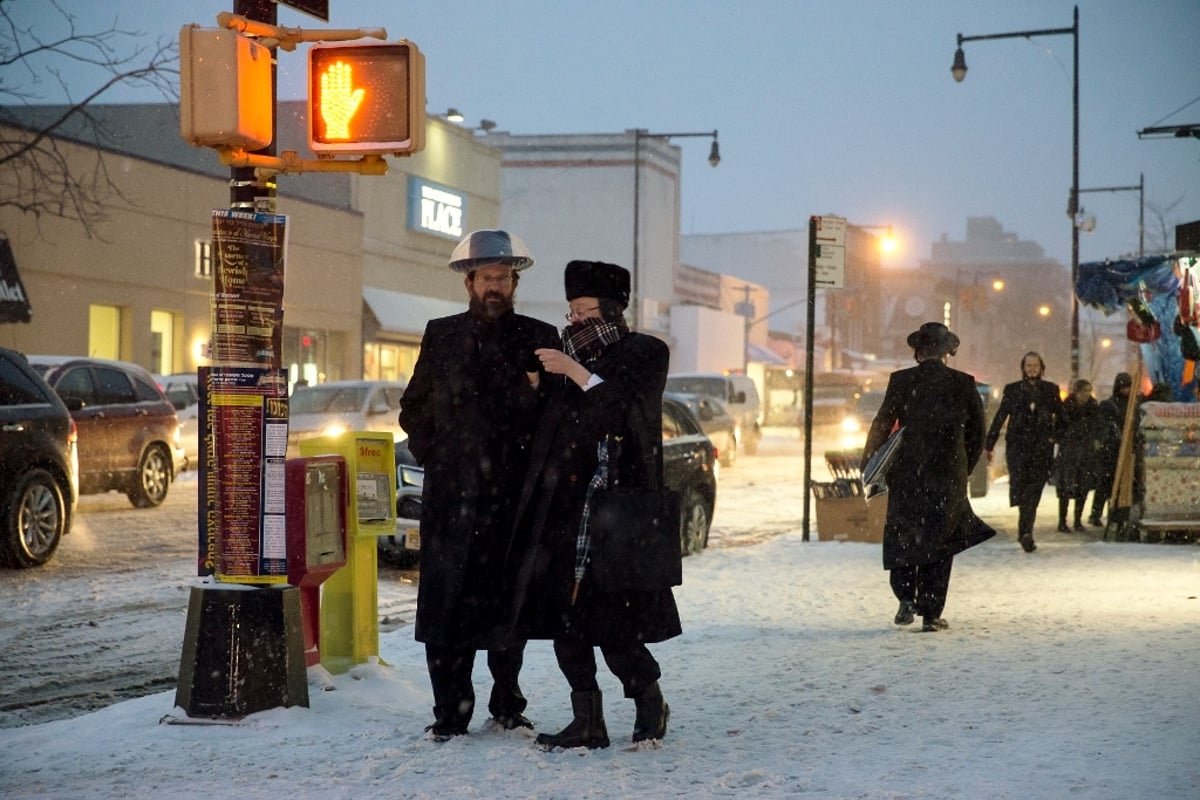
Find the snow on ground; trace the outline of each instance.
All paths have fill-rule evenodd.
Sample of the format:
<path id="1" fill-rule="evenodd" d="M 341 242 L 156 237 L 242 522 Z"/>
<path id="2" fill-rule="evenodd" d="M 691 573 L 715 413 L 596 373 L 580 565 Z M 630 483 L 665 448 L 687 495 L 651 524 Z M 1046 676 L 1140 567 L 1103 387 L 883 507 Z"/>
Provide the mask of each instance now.
<path id="1" fill-rule="evenodd" d="M 470 735 L 439 744 L 422 738 L 432 705 L 422 650 L 406 626 L 380 635 L 381 663 L 364 664 L 332 679 L 333 691 L 311 690 L 311 708 L 271 709 L 224 726 L 166 725 L 163 716 L 183 716 L 169 690 L 72 719 L 0 731 L 0 786 L 6 798 L 214 797 L 379 798 L 888 798 L 1196 798 L 1200 793 L 1196 730 L 1200 707 L 1195 677 L 1200 660 L 1200 550 L 1196 546 L 1106 543 L 1089 536 L 1039 534 L 1039 550 L 1030 556 L 1016 546 L 1002 486 L 975 504 L 981 515 L 1008 530 L 956 559 L 947 609 L 950 630 L 926 635 L 890 624 L 895 610 L 877 545 L 801 540 L 800 462 L 790 448 L 769 441 L 762 454 L 721 475 L 724 496 L 709 551 L 685 560 L 684 585 L 677 590 L 686 633 L 652 649 L 664 667 L 663 688 L 672 710 L 670 731 L 659 749 L 628 749 L 634 706 L 602 665 L 600 675 L 612 748 L 594 751 L 541 752 L 527 735 L 486 730 L 484 707 L 490 684 L 481 658 L 475 672 L 480 704 Z M 557 731 L 570 719 L 568 692 L 547 642 L 532 642 L 522 676 L 531 716 L 540 730 Z M 779 534 L 746 539 L 725 533 L 749 528 Z M 1046 495 L 1039 531 L 1052 522 L 1052 494 Z"/>

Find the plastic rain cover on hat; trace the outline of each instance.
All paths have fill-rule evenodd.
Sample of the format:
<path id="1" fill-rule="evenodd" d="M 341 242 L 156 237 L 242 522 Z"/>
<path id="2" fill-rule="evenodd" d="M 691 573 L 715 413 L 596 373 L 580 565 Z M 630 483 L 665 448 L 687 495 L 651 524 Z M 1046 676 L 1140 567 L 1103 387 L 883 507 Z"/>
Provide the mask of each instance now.
<path id="1" fill-rule="evenodd" d="M 478 230 L 467 235 L 455 247 L 450 257 L 449 266 L 451 270 L 460 273 L 467 273 L 481 266 L 498 263 L 510 265 L 516 270 L 523 270 L 533 265 L 534 260 L 529 250 L 520 237 L 502 230 Z"/>

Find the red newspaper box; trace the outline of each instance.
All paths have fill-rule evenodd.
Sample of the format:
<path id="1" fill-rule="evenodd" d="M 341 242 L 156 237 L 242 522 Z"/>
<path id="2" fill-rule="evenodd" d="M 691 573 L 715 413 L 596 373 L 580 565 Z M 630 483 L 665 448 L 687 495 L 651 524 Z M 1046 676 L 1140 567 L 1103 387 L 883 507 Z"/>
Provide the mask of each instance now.
<path id="1" fill-rule="evenodd" d="M 288 583 L 300 588 L 305 657 L 307 666 L 319 664 L 319 612 L 321 583 L 346 564 L 346 527 L 345 510 L 348 504 L 348 484 L 346 459 L 339 455 L 323 455 L 289 459 L 286 463 L 286 483 L 287 513 L 286 518 Z"/>

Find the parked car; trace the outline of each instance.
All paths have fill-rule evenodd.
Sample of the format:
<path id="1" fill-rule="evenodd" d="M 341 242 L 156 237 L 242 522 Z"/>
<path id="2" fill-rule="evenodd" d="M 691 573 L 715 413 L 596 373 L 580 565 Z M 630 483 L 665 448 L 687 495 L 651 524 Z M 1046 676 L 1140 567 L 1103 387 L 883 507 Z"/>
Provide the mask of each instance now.
<path id="1" fill-rule="evenodd" d="M 134 364 L 104 359 L 68 356 L 30 355 L 29 361 L 64 402 L 78 428 L 79 491 L 82 495 L 117 490 L 125 493 L 136 508 L 157 507 L 165 500 L 171 483 L 183 465 L 183 452 L 179 445 L 179 424 L 176 412 L 149 372 Z"/>
<path id="2" fill-rule="evenodd" d="M 702 430 L 700 423 L 686 405 L 669 396 L 664 396 L 662 418 L 664 477 L 666 486 L 680 493 L 681 500 L 681 550 L 684 554 L 697 553 L 706 547 L 716 500 L 718 463 L 716 448 Z"/>
<path id="3" fill-rule="evenodd" d="M 759 394 L 756 385 L 747 375 L 733 374 L 715 373 L 679 373 L 667 375 L 666 390 L 672 392 L 702 394 L 717 398 L 722 401 L 735 421 L 737 443 L 747 455 L 755 455 L 762 436 L 762 411 Z"/>
<path id="4" fill-rule="evenodd" d="M 196 373 L 176 373 L 169 375 L 153 375 L 155 382 L 164 393 L 175 409 L 180 422 L 180 445 L 183 450 L 184 457 L 183 470 L 193 470 L 199 468 L 199 408 L 198 377 Z"/>
<path id="5" fill-rule="evenodd" d="M 78 495 L 77 427 L 66 406 L 21 353 L 0 347 L 0 474 L 0 563 L 6 566 L 25 568 L 42 565 L 50 559 L 71 527 Z"/>
<path id="6" fill-rule="evenodd" d="M 289 404 L 288 457 L 299 455 L 298 443 L 305 439 L 321 435 L 334 436 L 350 431 L 390 432 L 397 443 L 407 438 L 398 421 L 400 401 L 407 384 L 399 382 L 352 380 L 297 387 L 293 392 Z"/>
<path id="7" fill-rule="evenodd" d="M 685 555 L 701 551 L 707 544 L 715 504 L 718 462 L 716 449 L 701 428 L 700 422 L 684 402 L 669 394 L 663 397 L 662 423 L 664 476 L 666 486 L 680 493 L 681 501 L 680 551 Z M 420 540 L 421 495 L 424 472 L 410 452 L 405 441 L 396 445 L 397 487 L 397 528 L 394 534 L 378 537 L 380 554 L 401 566 L 409 566 L 416 563 Z"/>
<path id="8" fill-rule="evenodd" d="M 706 395 L 699 394 L 670 392 L 669 396 L 687 406 L 698 421 L 703 431 L 717 448 L 719 462 L 722 467 L 732 467 L 737 461 L 737 423 L 720 400 Z"/>
<path id="9" fill-rule="evenodd" d="M 401 567 L 412 567 L 417 564 L 420 545 L 420 523 L 424 469 L 418 465 L 405 440 L 395 444 L 395 456 L 397 480 L 396 493 L 396 531 L 392 534 L 378 536 L 379 555 Z"/>

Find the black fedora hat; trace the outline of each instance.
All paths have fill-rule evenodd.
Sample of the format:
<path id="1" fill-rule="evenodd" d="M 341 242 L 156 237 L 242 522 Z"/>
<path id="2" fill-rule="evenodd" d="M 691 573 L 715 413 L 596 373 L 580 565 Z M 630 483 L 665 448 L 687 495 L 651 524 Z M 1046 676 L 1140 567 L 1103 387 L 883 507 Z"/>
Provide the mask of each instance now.
<path id="1" fill-rule="evenodd" d="M 948 329 L 944 324 L 937 322 L 925 322 L 918 330 L 911 333 L 907 338 L 907 343 L 909 347 L 927 354 L 938 356 L 946 354 L 954 355 L 960 343 L 959 337 Z"/>

